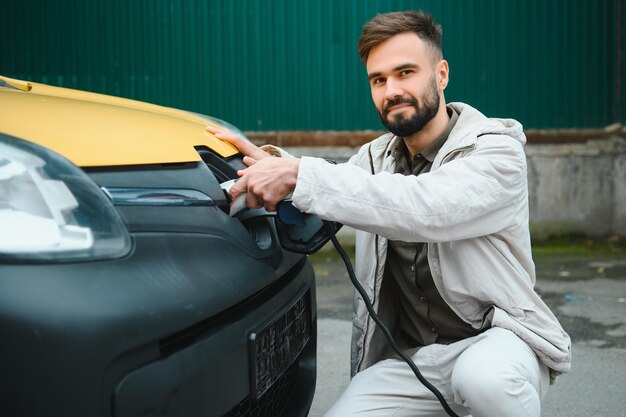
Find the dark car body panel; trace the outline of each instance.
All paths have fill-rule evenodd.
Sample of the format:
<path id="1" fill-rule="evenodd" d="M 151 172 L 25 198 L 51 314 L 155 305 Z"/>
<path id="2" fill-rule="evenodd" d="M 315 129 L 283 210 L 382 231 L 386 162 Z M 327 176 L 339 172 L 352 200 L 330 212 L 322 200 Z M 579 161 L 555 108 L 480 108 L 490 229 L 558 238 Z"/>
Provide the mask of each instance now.
<path id="1" fill-rule="evenodd" d="M 0 334 L 11 335 L 10 343 L 3 343 L 0 348 L 3 364 L 2 381 L 5 410 L 27 410 L 30 416 L 109 416 L 117 387 L 128 374 L 148 364 L 162 362 L 182 352 L 193 352 L 199 358 L 194 371 L 183 369 L 190 361 L 171 366 L 181 373 L 174 382 L 154 380 L 155 385 L 166 386 L 185 400 L 189 415 L 222 415 L 220 410 L 234 406 L 246 397 L 250 386 L 245 336 L 296 295 L 305 291 L 315 307 L 315 293 L 312 268 L 301 257 L 289 255 L 282 259 L 281 266 L 275 269 L 267 263 L 271 256 L 258 259 L 242 256 L 246 243 L 231 240 L 225 227 L 223 235 L 206 233 L 133 233 L 134 251 L 128 258 L 113 261 L 58 265 L 0 265 Z M 303 352 L 302 366 L 313 364 L 313 369 L 303 370 L 314 374 L 315 338 L 311 339 L 308 351 Z M 157 402 L 166 399 L 150 396 L 155 386 L 144 386 L 145 393 Z M 170 415 L 166 401 L 157 415 Z M 196 378 L 201 378 L 201 386 L 192 383 Z M 215 395 L 220 401 L 210 401 Z"/>

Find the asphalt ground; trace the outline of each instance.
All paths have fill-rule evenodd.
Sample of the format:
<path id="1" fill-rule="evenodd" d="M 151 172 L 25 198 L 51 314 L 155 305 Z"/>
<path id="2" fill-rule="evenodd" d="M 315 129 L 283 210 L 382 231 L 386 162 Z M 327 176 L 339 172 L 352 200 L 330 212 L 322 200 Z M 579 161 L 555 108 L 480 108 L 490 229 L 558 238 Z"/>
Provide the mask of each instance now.
<path id="1" fill-rule="evenodd" d="M 543 404 L 542 417 L 626 417 L 626 244 L 612 245 L 584 242 L 574 245 L 560 243 L 555 246 L 536 247 L 534 256 L 537 272 L 537 290 L 558 318 L 572 339 L 572 371 L 558 378 L 557 383 L 551 387 Z M 317 276 L 318 326 L 318 364 L 317 387 L 309 417 L 321 417 L 349 383 L 349 348 L 351 329 L 352 288 L 343 263 L 332 247 L 328 247 L 311 257 Z M 344 244 L 349 248 L 350 240 L 343 237 Z"/>

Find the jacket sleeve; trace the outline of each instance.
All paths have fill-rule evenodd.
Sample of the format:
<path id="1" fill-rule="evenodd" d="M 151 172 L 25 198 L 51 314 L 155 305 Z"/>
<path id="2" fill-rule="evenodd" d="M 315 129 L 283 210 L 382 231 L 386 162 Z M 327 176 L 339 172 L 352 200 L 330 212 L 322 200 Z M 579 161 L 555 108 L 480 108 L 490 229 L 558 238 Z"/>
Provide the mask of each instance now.
<path id="1" fill-rule="evenodd" d="M 458 240 L 494 233 L 503 229 L 519 218 L 519 212 L 527 209 L 526 160 L 522 145 L 513 138 L 502 135 L 488 135 L 480 137 L 475 148 L 467 154 L 445 163 L 434 171 L 417 176 L 396 174 L 382 172 L 372 176 L 368 170 L 352 164 L 331 165 L 318 158 L 302 158 L 296 186 L 293 196 L 294 203 L 300 210 L 318 215 L 325 219 L 339 222 L 354 228 L 378 234 L 389 239 L 416 242 L 440 242 Z"/>

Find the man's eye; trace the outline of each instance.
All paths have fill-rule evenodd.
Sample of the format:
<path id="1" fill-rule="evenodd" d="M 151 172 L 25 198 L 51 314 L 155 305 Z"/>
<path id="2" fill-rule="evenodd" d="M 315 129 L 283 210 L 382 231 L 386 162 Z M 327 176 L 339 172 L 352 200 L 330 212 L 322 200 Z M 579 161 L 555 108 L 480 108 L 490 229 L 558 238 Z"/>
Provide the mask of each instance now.
<path id="1" fill-rule="evenodd" d="M 411 70 L 404 70 L 400 72 L 400 75 L 404 77 L 405 76 L 411 75 L 414 72 Z"/>
<path id="2" fill-rule="evenodd" d="M 377 79 L 373 79 L 372 82 L 373 85 L 379 85 L 384 83 L 385 79 L 383 78 L 375 78 Z"/>

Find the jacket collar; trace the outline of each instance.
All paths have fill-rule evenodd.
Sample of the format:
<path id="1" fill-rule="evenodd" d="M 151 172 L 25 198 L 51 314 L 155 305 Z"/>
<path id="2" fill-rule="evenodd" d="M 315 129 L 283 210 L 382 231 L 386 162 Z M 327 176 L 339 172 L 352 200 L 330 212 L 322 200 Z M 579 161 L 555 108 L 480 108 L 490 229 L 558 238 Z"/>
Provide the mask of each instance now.
<path id="1" fill-rule="evenodd" d="M 512 119 L 506 119 L 488 118 L 479 111 L 468 104 L 456 102 L 446 104 L 451 107 L 459 114 L 459 118 L 444 144 L 439 151 L 433 162 L 433 169 L 439 167 L 446 156 L 453 152 L 463 149 L 475 147 L 479 136 L 490 134 L 508 135 L 525 144 L 526 140 L 520 123 Z M 395 167 L 395 160 L 391 154 L 391 150 L 401 138 L 387 132 L 383 140 L 374 142 L 371 149 L 374 165 L 384 171 L 393 171 Z"/>

